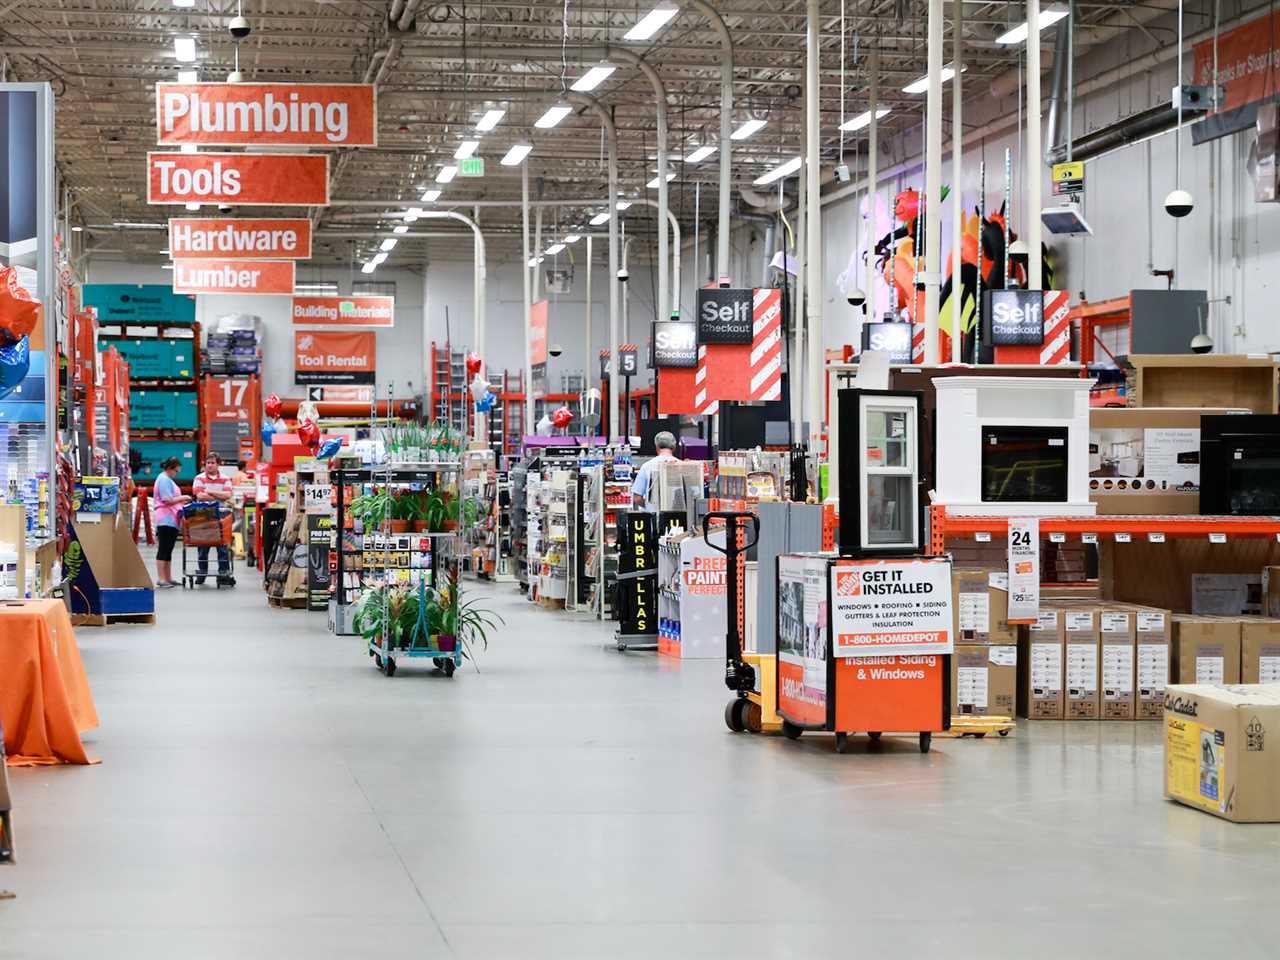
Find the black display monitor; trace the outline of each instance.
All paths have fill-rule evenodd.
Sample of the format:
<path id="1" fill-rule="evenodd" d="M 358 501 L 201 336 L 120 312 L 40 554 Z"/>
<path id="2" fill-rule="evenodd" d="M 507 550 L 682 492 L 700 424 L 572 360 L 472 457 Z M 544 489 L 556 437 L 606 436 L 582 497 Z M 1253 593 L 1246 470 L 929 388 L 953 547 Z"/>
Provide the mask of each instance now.
<path id="1" fill-rule="evenodd" d="M 644 419 L 639 420 L 639 430 L 640 444 L 637 452 L 638 456 L 656 456 L 657 452 L 654 441 L 656 434 L 663 431 L 671 432 L 679 441 L 680 433 L 680 419 L 678 415 Z"/>
<path id="2" fill-rule="evenodd" d="M 982 502 L 1022 502 L 1063 503 L 1068 500 L 1068 431 L 1066 427 L 985 426 L 982 431 L 981 457 L 982 467 Z"/>

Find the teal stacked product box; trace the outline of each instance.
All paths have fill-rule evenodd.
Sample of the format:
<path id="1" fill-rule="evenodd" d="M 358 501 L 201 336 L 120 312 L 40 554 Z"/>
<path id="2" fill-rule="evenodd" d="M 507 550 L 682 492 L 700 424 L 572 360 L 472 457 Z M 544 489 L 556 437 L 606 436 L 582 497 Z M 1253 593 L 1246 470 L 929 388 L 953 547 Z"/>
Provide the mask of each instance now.
<path id="1" fill-rule="evenodd" d="M 170 370 L 174 367 L 172 341 L 153 338 L 137 338 L 106 341 L 100 341 L 100 348 L 105 349 L 113 344 L 129 364 L 131 380 L 163 379 L 171 376 Z"/>
<path id="2" fill-rule="evenodd" d="M 183 340 L 170 340 L 169 371 L 165 376 L 172 379 L 191 379 L 194 374 L 193 356 L 194 346 L 194 341 L 189 339 Z"/>
<path id="3" fill-rule="evenodd" d="M 199 400 L 196 391 L 174 391 L 170 394 L 172 413 L 169 428 L 179 430 L 196 430 L 199 425 Z"/>
<path id="4" fill-rule="evenodd" d="M 198 469 L 196 445 L 194 441 L 148 440 L 133 439 L 131 443 L 131 459 L 134 464 L 133 476 L 136 483 L 152 483 L 158 476 L 161 470 L 160 464 L 169 457 L 177 457 L 180 463 L 177 481 L 190 481 L 194 479 Z"/>
<path id="5" fill-rule="evenodd" d="M 175 394 L 171 391 L 151 389 L 130 390 L 129 425 L 131 430 L 156 430 L 170 428 L 174 417 L 174 402 Z"/>

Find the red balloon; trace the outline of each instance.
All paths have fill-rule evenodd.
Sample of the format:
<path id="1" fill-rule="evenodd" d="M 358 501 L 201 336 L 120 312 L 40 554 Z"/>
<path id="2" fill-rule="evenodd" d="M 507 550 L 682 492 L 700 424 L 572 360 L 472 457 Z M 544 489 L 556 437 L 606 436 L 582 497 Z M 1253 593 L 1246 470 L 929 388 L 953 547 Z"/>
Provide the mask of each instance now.
<path id="1" fill-rule="evenodd" d="M 320 429 L 313 419 L 304 419 L 298 423 L 297 431 L 301 444 L 314 453 L 319 448 L 321 437 Z"/>
<path id="2" fill-rule="evenodd" d="M 274 393 L 270 393 L 264 401 L 264 407 L 268 418 L 272 420 L 278 419 L 281 413 L 282 405 L 280 397 Z"/>
<path id="3" fill-rule="evenodd" d="M 480 372 L 482 363 L 481 357 L 476 352 L 472 351 L 466 355 L 465 364 L 467 373 L 470 377 Z"/>
<path id="4" fill-rule="evenodd" d="M 568 426 L 574 418 L 572 411 L 566 406 L 562 406 L 553 412 L 552 417 L 552 423 L 557 428 L 564 428 Z"/>
<path id="5" fill-rule="evenodd" d="M 0 346 L 9 346 L 31 333 L 35 326 L 39 315 L 39 302 L 17 282 L 17 269 L 8 267 L 0 268 Z"/>

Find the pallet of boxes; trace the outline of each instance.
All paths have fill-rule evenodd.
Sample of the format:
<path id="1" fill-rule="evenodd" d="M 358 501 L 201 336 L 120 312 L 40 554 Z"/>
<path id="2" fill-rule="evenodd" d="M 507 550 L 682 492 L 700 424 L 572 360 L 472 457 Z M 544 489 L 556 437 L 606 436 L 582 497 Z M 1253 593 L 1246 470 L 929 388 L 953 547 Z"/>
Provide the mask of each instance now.
<path id="1" fill-rule="evenodd" d="M 963 732 L 967 721 L 982 719 L 996 723 L 1013 718 L 1016 702 L 1017 676 L 1017 630 L 1007 622 L 1007 572 L 989 567 L 954 567 L 953 583 L 956 647 L 952 661 L 951 698 L 954 728 Z"/>

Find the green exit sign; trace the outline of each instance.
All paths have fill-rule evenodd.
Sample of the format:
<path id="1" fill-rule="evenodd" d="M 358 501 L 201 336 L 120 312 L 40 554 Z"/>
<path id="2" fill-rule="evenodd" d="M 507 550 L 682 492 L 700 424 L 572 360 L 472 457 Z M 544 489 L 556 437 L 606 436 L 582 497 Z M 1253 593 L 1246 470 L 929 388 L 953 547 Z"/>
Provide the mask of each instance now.
<path id="1" fill-rule="evenodd" d="M 462 177 L 484 177 L 484 159 L 480 157 L 470 157 L 460 161 L 459 166 L 459 175 Z"/>

